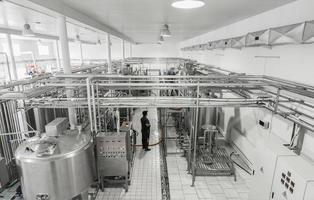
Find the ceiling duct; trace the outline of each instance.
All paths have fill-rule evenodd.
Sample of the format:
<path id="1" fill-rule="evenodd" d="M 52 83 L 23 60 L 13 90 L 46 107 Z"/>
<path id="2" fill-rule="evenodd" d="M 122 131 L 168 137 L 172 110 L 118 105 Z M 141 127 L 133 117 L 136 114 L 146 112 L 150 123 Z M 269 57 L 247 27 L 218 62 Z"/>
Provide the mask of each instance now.
<path id="1" fill-rule="evenodd" d="M 314 20 L 312 21 L 305 22 L 305 26 L 304 30 L 303 39 L 302 39 L 304 43 L 314 43 Z"/>
<path id="2" fill-rule="evenodd" d="M 239 36 L 241 37 L 236 37 L 231 39 L 231 48 L 241 49 L 241 48 L 245 47 L 246 37 L 247 36 Z"/>
<path id="3" fill-rule="evenodd" d="M 214 42 L 208 42 L 207 44 L 207 48 L 205 49 L 209 50 L 213 50 L 215 47 L 214 46 Z"/>
<path id="4" fill-rule="evenodd" d="M 276 27 L 264 30 L 249 33 L 245 36 L 237 37 L 229 39 L 225 39 L 217 41 L 211 41 L 206 44 L 205 50 L 222 49 L 231 48 L 235 48 L 240 49 L 244 47 L 249 47 L 266 46 L 268 47 L 277 45 L 292 44 L 305 44 L 314 43 L 314 20 L 308 21 L 300 23 L 284 26 Z"/>
<path id="5" fill-rule="evenodd" d="M 246 37 L 246 46 L 250 47 L 261 46 L 265 46 L 269 45 L 269 34 L 270 30 L 268 29 L 266 30 L 258 31 L 256 32 L 248 33 Z"/>
<path id="6" fill-rule="evenodd" d="M 285 26 L 275 28 L 271 28 L 270 30 L 269 41 L 269 45 L 274 45 L 291 44 L 298 43 L 302 41 L 302 35 L 304 28 L 304 23 L 298 23 L 300 24 L 296 24 Z"/>
<path id="7" fill-rule="evenodd" d="M 206 50 L 206 44 L 201 44 L 199 48 L 199 50 Z"/>

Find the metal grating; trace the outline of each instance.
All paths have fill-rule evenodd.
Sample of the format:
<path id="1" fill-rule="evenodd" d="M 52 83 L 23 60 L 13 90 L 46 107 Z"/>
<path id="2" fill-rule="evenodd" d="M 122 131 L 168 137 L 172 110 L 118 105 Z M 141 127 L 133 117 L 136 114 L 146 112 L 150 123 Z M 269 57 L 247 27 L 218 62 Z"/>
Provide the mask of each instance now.
<path id="1" fill-rule="evenodd" d="M 196 175 L 199 176 L 230 176 L 234 175 L 235 177 L 235 172 L 233 162 L 228 154 L 224 148 L 218 148 L 214 153 L 212 156 L 209 151 L 209 150 L 200 149 L 200 153 L 196 166 L 197 166 L 196 171 Z"/>

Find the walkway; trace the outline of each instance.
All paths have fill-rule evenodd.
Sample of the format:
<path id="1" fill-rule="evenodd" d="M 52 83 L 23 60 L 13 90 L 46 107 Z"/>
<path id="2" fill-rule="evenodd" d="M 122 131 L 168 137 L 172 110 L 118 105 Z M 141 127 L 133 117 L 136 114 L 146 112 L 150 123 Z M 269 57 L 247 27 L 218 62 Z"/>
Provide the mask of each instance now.
<path id="1" fill-rule="evenodd" d="M 161 200 L 161 188 L 160 165 L 160 158 L 159 145 L 155 146 L 151 147 L 152 150 L 148 152 L 143 151 L 142 148 L 138 148 L 135 157 L 133 171 L 131 180 L 131 184 L 127 193 L 123 188 L 105 188 L 104 192 L 99 192 L 96 200 L 157 200 Z M 151 131 L 150 144 L 157 143 L 159 140 L 158 122 L 157 113 L 157 109 L 151 108 L 148 111 L 148 117 L 152 126 L 151 127 Z M 140 119 L 142 116 L 142 109 L 137 109 L 134 114 L 133 121 L 133 126 L 135 130 L 140 133 L 137 138 L 137 144 L 141 144 L 141 128 Z"/>

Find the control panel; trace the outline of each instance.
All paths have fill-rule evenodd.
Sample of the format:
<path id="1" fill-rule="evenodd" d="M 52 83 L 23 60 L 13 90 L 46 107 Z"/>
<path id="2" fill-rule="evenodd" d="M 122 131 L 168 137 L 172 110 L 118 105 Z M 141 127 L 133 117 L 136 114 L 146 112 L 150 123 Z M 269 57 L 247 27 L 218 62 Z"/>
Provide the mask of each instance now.
<path id="1" fill-rule="evenodd" d="M 97 164 L 99 175 L 104 177 L 119 176 L 125 176 L 128 172 L 129 167 L 127 146 L 129 136 L 127 132 L 101 132 L 96 135 L 97 155 Z"/>
<path id="2" fill-rule="evenodd" d="M 103 157 L 110 159 L 119 158 L 126 158 L 126 133 L 124 132 L 118 132 L 120 133 L 114 132 L 107 132 L 105 133 L 101 133 L 97 135 L 97 155 Z"/>
<path id="3" fill-rule="evenodd" d="M 311 162 L 306 160 L 300 156 L 285 156 L 279 158 L 275 174 L 274 179 L 272 190 L 272 195 L 271 199 L 280 200 L 294 200 L 303 199 L 308 200 L 313 199 L 313 195 L 311 198 L 304 198 L 309 195 L 307 193 L 312 191 L 307 188 L 311 187 L 310 183 L 314 182 L 314 166 Z"/>

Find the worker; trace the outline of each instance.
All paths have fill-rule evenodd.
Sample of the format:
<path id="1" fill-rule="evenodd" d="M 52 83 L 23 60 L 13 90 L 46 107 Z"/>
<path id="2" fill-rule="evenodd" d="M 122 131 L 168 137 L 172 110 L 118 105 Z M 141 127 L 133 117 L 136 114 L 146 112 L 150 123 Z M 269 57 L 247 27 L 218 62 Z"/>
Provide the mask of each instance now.
<path id="1" fill-rule="evenodd" d="M 142 145 L 144 150 L 146 151 L 150 151 L 151 149 L 147 148 L 149 147 L 150 128 L 150 126 L 151 126 L 149 121 L 147 117 L 148 111 L 144 111 L 142 112 L 143 116 L 141 119 L 141 123 L 142 129 L 141 128 L 142 136 Z"/>

